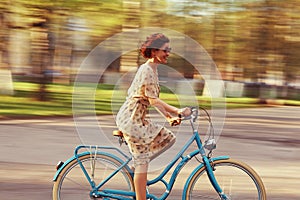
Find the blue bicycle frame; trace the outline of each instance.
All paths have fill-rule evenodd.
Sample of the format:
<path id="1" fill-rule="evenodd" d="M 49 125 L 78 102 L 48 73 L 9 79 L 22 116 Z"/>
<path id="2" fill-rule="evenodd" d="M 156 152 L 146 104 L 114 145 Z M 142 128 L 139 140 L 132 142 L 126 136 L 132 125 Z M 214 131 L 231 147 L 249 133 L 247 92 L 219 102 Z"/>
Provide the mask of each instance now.
<path id="1" fill-rule="evenodd" d="M 127 164 L 133 159 L 129 157 L 117 148 L 113 147 L 97 146 L 78 146 L 75 150 L 74 157 L 65 162 L 63 166 L 58 170 L 54 179 L 55 181 L 61 169 L 70 162 L 75 159 L 78 161 L 83 172 L 91 186 L 92 190 L 90 195 L 96 197 L 104 197 L 117 199 L 124 200 L 131 200 L 135 193 L 131 191 L 123 191 L 119 190 L 107 189 L 100 191 L 98 190 L 124 167 L 128 170 L 133 177 L 134 174 Z M 197 170 L 205 166 L 209 179 L 216 191 L 222 199 L 229 199 L 223 193 L 221 188 L 217 182 L 214 176 L 213 170 L 210 163 L 219 160 L 225 160 L 230 158 L 227 156 L 222 156 L 214 158 L 208 158 L 205 153 L 198 131 L 194 131 L 194 134 L 175 157 L 161 173 L 161 174 L 154 179 L 147 182 L 148 186 L 152 185 L 160 181 L 165 185 L 166 189 L 164 193 L 159 197 L 151 194 L 147 194 L 147 198 L 155 200 L 162 200 L 167 198 L 173 186 L 178 175 L 181 170 L 190 159 L 199 154 L 202 156 L 202 163 L 196 168 L 190 176 L 187 181 L 188 181 Z M 86 155 L 91 153 L 96 154 L 101 154 L 108 155 L 112 157 L 122 163 L 116 170 L 97 185 L 94 182 L 79 159 L 80 156 Z M 182 156 L 185 152 L 195 140 L 199 148 L 185 156 Z M 177 165 L 173 172 L 169 181 L 169 183 L 163 179 L 166 174 L 170 171 L 175 164 L 180 158 L 182 159 Z M 115 155 L 97 150 L 109 150 L 107 149 L 114 150 L 125 158 L 125 160 Z M 87 148 L 94 149 L 94 152 L 88 152 L 78 153 L 78 151 L 83 148 Z M 130 198 L 124 197 L 126 196 Z"/>
<path id="2" fill-rule="evenodd" d="M 92 189 L 90 193 L 91 197 L 96 197 L 109 198 L 123 200 L 131 200 L 136 194 L 132 191 L 128 191 L 109 189 L 100 190 L 102 186 L 106 183 L 116 174 L 122 169 L 125 168 L 129 171 L 133 179 L 134 173 L 128 166 L 128 164 L 132 159 L 132 158 L 123 153 L 120 149 L 114 147 L 96 146 L 83 146 L 85 145 L 76 147 L 74 154 L 74 157 L 65 162 L 63 166 L 59 168 L 54 178 L 54 182 L 55 181 L 63 168 L 69 163 L 76 159 L 80 166 L 86 178 L 90 184 Z M 223 192 L 221 188 L 215 178 L 211 164 L 211 162 L 229 159 L 229 156 L 223 156 L 212 158 L 210 158 L 207 156 L 198 131 L 194 127 L 191 119 L 191 123 L 193 130 L 193 135 L 187 142 L 180 151 L 175 157 L 161 173 L 161 174 L 152 180 L 147 181 L 148 186 L 152 185 L 160 181 L 165 185 L 166 189 L 164 193 L 160 197 L 147 193 L 147 199 L 159 200 L 163 200 L 167 198 L 173 186 L 178 175 L 181 170 L 190 159 L 200 154 L 202 158 L 202 162 L 195 169 L 190 175 L 187 180 L 187 184 L 188 183 L 194 174 L 201 168 L 205 166 L 207 174 L 211 183 L 215 190 L 223 200 L 229 199 Z M 113 172 L 105 178 L 102 182 L 97 185 L 95 183 L 89 175 L 85 168 L 78 157 L 90 154 L 100 154 L 107 155 L 115 159 L 122 164 Z M 183 155 L 190 146 L 194 141 L 196 142 L 198 149 L 193 151 L 185 156 Z M 181 157 L 181 160 L 176 166 L 173 172 L 169 181 L 164 180 L 164 176 L 169 172 Z M 123 159 L 110 153 L 104 152 L 98 150 L 113 150 L 120 154 L 123 158 Z M 82 153 L 78 153 L 81 148 L 90 148 L 90 152 L 87 151 Z M 184 192 L 183 196 L 185 196 L 186 189 L 187 185 L 186 183 L 183 192 Z"/>

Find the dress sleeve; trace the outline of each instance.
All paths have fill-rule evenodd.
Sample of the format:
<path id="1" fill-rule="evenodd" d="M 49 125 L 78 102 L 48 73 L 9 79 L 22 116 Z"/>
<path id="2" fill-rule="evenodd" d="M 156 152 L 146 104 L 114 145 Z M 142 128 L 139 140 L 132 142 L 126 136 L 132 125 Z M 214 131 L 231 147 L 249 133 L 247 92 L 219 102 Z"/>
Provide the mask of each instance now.
<path id="1" fill-rule="evenodd" d="M 145 97 L 150 98 L 158 98 L 159 96 L 159 90 L 158 85 L 153 83 L 154 84 L 149 83 L 151 84 L 147 84 L 143 85 L 143 89 Z"/>
<path id="2" fill-rule="evenodd" d="M 154 74 L 151 68 L 146 68 L 148 69 L 144 71 L 143 76 L 143 82 L 142 87 L 143 95 L 147 98 L 158 98 L 159 96 L 159 88 L 157 76 Z"/>

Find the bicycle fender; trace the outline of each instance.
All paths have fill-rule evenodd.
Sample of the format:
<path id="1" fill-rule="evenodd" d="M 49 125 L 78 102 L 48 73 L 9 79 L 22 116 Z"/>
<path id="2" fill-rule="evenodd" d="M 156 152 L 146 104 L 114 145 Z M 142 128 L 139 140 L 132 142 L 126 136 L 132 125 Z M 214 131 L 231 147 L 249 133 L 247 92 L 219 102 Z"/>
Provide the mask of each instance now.
<path id="1" fill-rule="evenodd" d="M 65 167 L 67 165 L 73 161 L 76 160 L 76 157 L 74 156 L 70 158 L 66 161 L 64 163 L 58 170 L 57 168 L 56 174 L 54 176 L 53 181 L 56 181 L 57 179 L 57 178 L 61 172 Z M 78 153 L 78 157 L 82 156 L 87 155 L 90 153 L 88 152 L 84 152 L 79 154 Z"/>
<path id="2" fill-rule="evenodd" d="M 202 163 L 196 167 L 189 176 L 185 183 L 182 196 L 182 200 L 186 200 L 184 198 L 186 194 L 187 188 L 194 174 L 205 165 Z M 217 156 L 219 157 L 211 158 L 210 157 L 210 161 L 228 160 L 229 158 L 229 156 Z"/>
<path id="3" fill-rule="evenodd" d="M 56 181 L 58 177 L 61 172 L 67 165 L 75 160 L 76 160 L 78 156 L 79 157 L 83 156 L 88 155 L 91 153 L 89 152 L 83 152 L 79 154 L 77 154 L 77 157 L 75 155 L 67 160 L 68 161 L 65 161 L 63 165 L 57 170 L 55 175 L 54 176 L 53 181 Z M 123 160 L 118 157 L 109 153 L 103 152 L 97 152 L 98 155 L 106 155 L 111 157 L 117 160 L 118 161 L 123 162 L 121 161 Z"/>

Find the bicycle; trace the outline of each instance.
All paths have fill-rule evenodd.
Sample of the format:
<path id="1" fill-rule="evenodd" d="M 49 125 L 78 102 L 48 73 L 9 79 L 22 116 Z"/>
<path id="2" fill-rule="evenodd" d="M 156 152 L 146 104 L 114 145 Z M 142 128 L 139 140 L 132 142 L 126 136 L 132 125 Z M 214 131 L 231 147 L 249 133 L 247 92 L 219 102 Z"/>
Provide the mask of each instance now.
<path id="1" fill-rule="evenodd" d="M 254 200 L 266 200 L 266 191 L 263 182 L 257 173 L 249 166 L 239 161 L 232 159 L 228 156 L 211 157 L 213 151 L 216 147 L 216 143 L 214 138 L 212 122 L 208 113 L 205 109 L 210 126 L 210 134 L 207 140 L 203 144 L 195 124 L 198 117 L 199 108 L 192 108 L 192 114 L 181 119 L 190 121 L 193 133 L 190 138 L 178 153 L 162 172 L 155 178 L 147 182 L 148 186 L 153 185 L 159 182 L 163 183 L 165 190 L 160 196 L 152 195 L 147 189 L 147 199 L 152 200 L 163 200 L 168 197 L 179 173 L 190 160 L 195 158 L 200 164 L 190 173 L 185 183 L 182 194 L 182 200 L 200 199 L 243 200 L 249 199 Z M 134 172 L 128 165 L 132 158 L 128 156 L 120 149 L 115 147 L 91 145 L 81 145 L 75 148 L 73 157 L 64 162 L 60 162 L 57 166 L 57 171 L 54 177 L 53 196 L 53 200 L 82 199 L 101 199 L 106 200 L 111 199 L 126 200 L 135 199 L 134 184 L 133 182 Z M 197 149 L 185 155 L 184 154 L 192 143 L 196 143 Z M 119 138 L 120 144 L 125 142 L 121 132 L 118 131 L 114 134 Z M 163 178 L 174 168 L 168 182 Z M 83 149 L 89 149 L 82 152 L 78 152 Z M 113 150 L 114 154 L 109 152 Z"/>

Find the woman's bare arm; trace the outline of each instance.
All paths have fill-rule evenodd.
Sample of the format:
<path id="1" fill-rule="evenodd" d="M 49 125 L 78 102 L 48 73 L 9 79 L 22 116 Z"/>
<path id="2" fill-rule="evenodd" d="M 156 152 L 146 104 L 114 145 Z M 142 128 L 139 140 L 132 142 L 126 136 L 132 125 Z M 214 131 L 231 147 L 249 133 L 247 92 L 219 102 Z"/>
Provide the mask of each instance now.
<path id="1" fill-rule="evenodd" d="M 173 117 L 169 114 L 172 113 L 176 115 L 178 115 L 180 113 L 180 109 L 177 108 L 166 103 L 160 99 L 158 98 L 149 98 L 149 101 L 150 105 L 151 105 L 157 108 L 161 114 L 162 113 L 167 119 L 168 119 L 172 118 Z"/>

